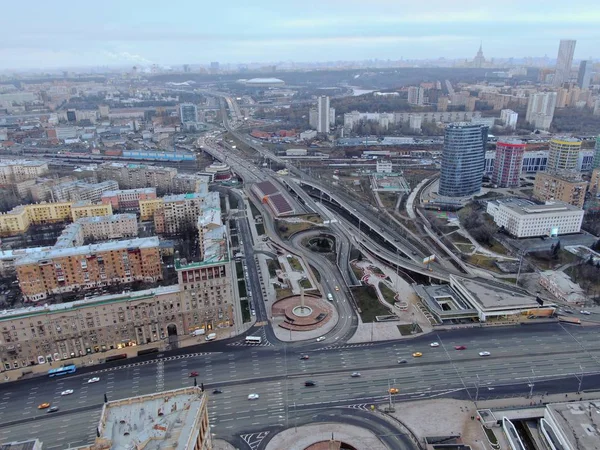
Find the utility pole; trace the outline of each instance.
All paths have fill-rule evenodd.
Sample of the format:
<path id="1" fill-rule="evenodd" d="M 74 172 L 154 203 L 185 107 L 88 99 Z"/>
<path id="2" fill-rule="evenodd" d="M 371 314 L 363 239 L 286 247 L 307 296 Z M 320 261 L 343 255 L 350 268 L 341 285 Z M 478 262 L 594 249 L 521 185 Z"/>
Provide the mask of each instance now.
<path id="1" fill-rule="evenodd" d="M 518 286 L 521 270 L 522 266 L 523 256 L 523 250 L 519 251 L 519 258 L 520 256 L 519 263 L 518 272 L 516 280 L 516 285 Z"/>
<path id="2" fill-rule="evenodd" d="M 475 384 L 476 390 L 475 403 L 477 403 L 478 399 L 479 391 L 479 387 L 480 381 L 479 376 L 477 373 L 476 376 L 477 380 Z"/>
<path id="3" fill-rule="evenodd" d="M 532 371 L 533 377 L 529 379 L 529 385 L 530 389 L 529 398 L 533 398 L 533 392 L 535 384 L 534 383 L 535 373 L 533 368 L 531 369 Z"/>
<path id="4" fill-rule="evenodd" d="M 579 378 L 579 382 L 578 389 L 577 393 L 579 394 L 580 393 L 582 389 L 582 385 L 584 373 L 582 366 L 580 365 L 581 372 L 581 376 Z"/>

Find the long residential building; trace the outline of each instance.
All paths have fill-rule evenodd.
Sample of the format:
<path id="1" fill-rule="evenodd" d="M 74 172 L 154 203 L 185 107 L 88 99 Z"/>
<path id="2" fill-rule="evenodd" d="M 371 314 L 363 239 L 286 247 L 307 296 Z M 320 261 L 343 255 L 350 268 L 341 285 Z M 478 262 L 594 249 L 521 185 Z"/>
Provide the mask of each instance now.
<path id="1" fill-rule="evenodd" d="M 72 302 L 9 310 L 0 316 L 0 357 L 3 370 L 68 359 L 132 345 L 155 344 L 159 347 L 169 335 L 189 335 L 192 331 L 202 328 L 208 331 L 234 325 L 234 298 L 232 282 L 234 271 L 233 263 L 228 260 L 217 263 L 197 263 L 183 264 L 177 259 L 178 284 L 135 292 L 100 296 Z"/>
<path id="2" fill-rule="evenodd" d="M 560 201 L 575 206 L 579 208 L 583 208 L 587 191 L 588 182 L 583 180 L 578 172 L 550 173 L 544 172 L 540 172 L 536 174 L 533 193 L 534 198 L 542 202 L 553 201 Z"/>
<path id="3" fill-rule="evenodd" d="M 90 202 L 65 202 L 49 203 L 44 202 L 36 204 L 18 206 L 6 213 L 0 214 L 0 236 L 11 236 L 25 233 L 31 225 L 38 225 L 74 221 L 80 218 L 85 217 L 112 215 L 112 208 L 110 204 L 105 205 L 101 204 L 93 204 Z"/>
<path id="4" fill-rule="evenodd" d="M 381 113 L 371 113 L 365 112 L 354 111 L 344 114 L 344 127 L 348 129 L 352 129 L 361 122 L 371 121 L 376 122 L 383 128 L 386 129 L 393 124 L 409 123 L 412 117 L 414 121 L 418 117 L 422 123 L 435 123 L 440 122 L 444 123 L 457 122 L 469 122 L 473 119 L 477 119 L 481 117 L 481 112 L 403 112 Z"/>
<path id="5" fill-rule="evenodd" d="M 4 160 L 0 162 L 0 185 L 9 185 L 18 183 L 23 181 L 37 178 L 47 173 L 48 171 L 48 165 L 45 161 L 25 160 Z"/>
<path id="6" fill-rule="evenodd" d="M 15 265 L 20 288 L 26 301 L 40 301 L 51 295 L 109 285 L 116 283 L 130 283 L 136 281 L 156 281 L 162 278 L 161 261 L 158 238 L 150 237 L 69 248 L 55 249 L 37 254 L 29 254 L 18 260 Z"/>
<path id="7" fill-rule="evenodd" d="M 119 187 L 116 181 L 112 180 L 108 180 L 97 183 L 88 183 L 81 181 L 75 181 L 63 183 L 56 185 L 51 188 L 53 199 L 55 201 L 90 201 L 94 203 L 100 202 L 101 199 L 104 192 L 116 190 Z"/>
<path id="8" fill-rule="evenodd" d="M 142 164 L 131 164 L 110 162 L 101 164 L 98 169 L 98 175 L 101 180 L 115 180 L 121 188 L 130 189 L 154 187 L 158 190 L 166 192 L 170 190 L 172 186 L 174 177 L 177 173 L 177 169 L 173 168 L 165 167 L 150 166 Z"/>
<path id="9" fill-rule="evenodd" d="M 491 201 L 487 202 L 487 213 L 492 216 L 497 226 L 502 228 L 513 236 L 520 238 L 544 236 L 555 236 L 580 232 L 584 214 L 584 210 L 562 202 L 550 202 L 544 205 L 537 205 L 525 200 L 511 198 Z"/>
<path id="10" fill-rule="evenodd" d="M 156 199 L 156 188 L 151 187 L 149 188 L 143 188 L 120 190 L 115 190 L 107 191 L 102 194 L 101 200 L 103 204 L 110 203 L 114 210 L 139 209 L 139 204 L 140 200 Z"/>

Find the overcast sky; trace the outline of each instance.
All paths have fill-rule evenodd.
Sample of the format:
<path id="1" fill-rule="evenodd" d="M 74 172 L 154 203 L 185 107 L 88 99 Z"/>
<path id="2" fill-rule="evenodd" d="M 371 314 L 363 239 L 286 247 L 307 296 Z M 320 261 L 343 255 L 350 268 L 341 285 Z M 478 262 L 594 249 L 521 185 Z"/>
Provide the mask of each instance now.
<path id="1" fill-rule="evenodd" d="M 482 40 L 485 57 L 556 56 L 559 39 L 577 39 L 575 58 L 600 57 L 600 0 L 574 0 L 558 2 L 554 0 L 505 0 L 498 2 L 475 0 L 214 0 L 103 0 L 96 2 L 58 0 L 52 1 L 31 0 L 27 2 L 5 1 L 1 7 L 0 69 L 143 64 L 155 63 L 163 65 L 241 62 L 312 61 L 418 58 L 473 58 Z"/>

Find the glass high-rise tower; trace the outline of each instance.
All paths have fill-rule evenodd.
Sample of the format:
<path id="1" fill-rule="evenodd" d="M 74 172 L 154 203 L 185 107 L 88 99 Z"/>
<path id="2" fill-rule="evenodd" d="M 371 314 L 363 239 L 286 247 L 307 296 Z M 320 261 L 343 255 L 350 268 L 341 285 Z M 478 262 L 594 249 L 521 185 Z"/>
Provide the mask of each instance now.
<path id="1" fill-rule="evenodd" d="M 481 191 L 485 162 L 485 150 L 487 139 L 488 127 L 483 125 L 468 123 L 454 123 L 447 126 L 445 131 L 441 173 L 438 192 L 440 196 L 453 197 L 469 197 Z"/>

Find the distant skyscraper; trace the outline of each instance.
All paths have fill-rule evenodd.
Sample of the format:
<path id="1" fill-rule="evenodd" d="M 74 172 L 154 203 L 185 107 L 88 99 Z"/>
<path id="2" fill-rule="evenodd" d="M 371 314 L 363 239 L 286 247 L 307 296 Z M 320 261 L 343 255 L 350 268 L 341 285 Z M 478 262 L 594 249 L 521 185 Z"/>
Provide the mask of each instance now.
<path id="1" fill-rule="evenodd" d="M 408 103 L 412 105 L 422 106 L 424 102 L 424 89 L 421 87 L 415 86 L 411 86 L 408 90 Z"/>
<path id="2" fill-rule="evenodd" d="M 508 109 L 503 109 L 502 111 L 501 109 L 501 114 L 500 119 L 505 127 L 515 130 L 517 125 L 518 119 L 518 113 L 512 110 Z"/>
<path id="3" fill-rule="evenodd" d="M 220 65 L 218 61 L 216 61 L 210 63 L 210 72 L 213 73 L 218 73 L 220 69 Z"/>
<path id="4" fill-rule="evenodd" d="M 545 130 L 549 129 L 553 119 L 554 111 L 556 107 L 557 99 L 557 92 L 543 92 L 531 95 L 529 98 L 526 116 L 526 121 L 538 129 Z"/>
<path id="5" fill-rule="evenodd" d="M 184 64 L 183 66 L 183 70 L 185 73 L 189 73 L 191 70 L 189 65 L 188 64 Z"/>
<path id="6" fill-rule="evenodd" d="M 197 109 L 196 105 L 189 103 L 180 104 L 180 119 L 183 126 L 186 129 L 197 126 L 198 118 Z"/>
<path id="7" fill-rule="evenodd" d="M 331 117 L 330 106 L 330 100 L 328 96 L 321 96 L 318 98 L 317 111 L 318 120 L 317 123 L 317 131 L 320 133 L 329 133 L 330 129 L 331 122 L 330 121 Z"/>
<path id="8" fill-rule="evenodd" d="M 496 154 L 492 176 L 492 183 L 501 188 L 519 187 L 520 174 L 522 166 L 522 161 L 526 146 L 521 140 L 508 140 L 498 141 L 496 145 Z"/>
<path id="9" fill-rule="evenodd" d="M 588 89 L 590 84 L 591 76 L 591 64 L 589 60 L 584 60 L 580 63 L 577 82 L 579 87 L 582 89 Z"/>
<path id="10" fill-rule="evenodd" d="M 469 197 L 481 191 L 485 162 L 485 149 L 487 141 L 488 127 L 464 122 L 448 124 L 445 130 L 441 172 L 438 192 L 441 196 L 452 197 Z"/>
<path id="11" fill-rule="evenodd" d="M 569 81 L 572 65 L 576 42 L 575 40 L 561 40 L 560 42 L 553 84 L 555 86 L 561 86 L 565 82 Z"/>
<path id="12" fill-rule="evenodd" d="M 482 47 L 482 43 L 473 61 L 473 67 L 477 68 L 481 68 L 484 66 L 485 62 L 485 58 L 483 54 Z"/>
<path id="13" fill-rule="evenodd" d="M 570 137 L 559 137 L 550 140 L 548 159 L 546 170 L 548 172 L 554 172 L 575 171 L 577 168 L 582 142 L 578 139 Z"/>

